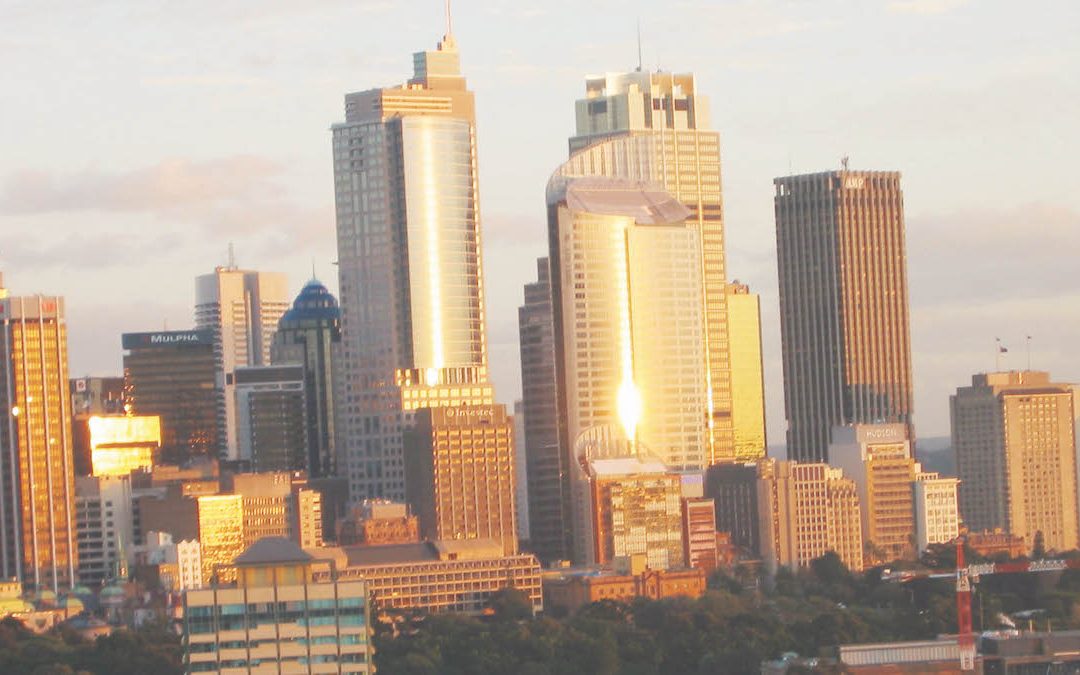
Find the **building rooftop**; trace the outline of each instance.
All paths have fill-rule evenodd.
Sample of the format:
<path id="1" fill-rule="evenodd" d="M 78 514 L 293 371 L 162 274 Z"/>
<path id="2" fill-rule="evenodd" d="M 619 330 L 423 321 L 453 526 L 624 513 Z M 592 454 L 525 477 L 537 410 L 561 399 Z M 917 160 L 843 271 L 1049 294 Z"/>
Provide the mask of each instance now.
<path id="1" fill-rule="evenodd" d="M 557 200 L 564 198 L 569 208 L 575 211 L 601 215 L 609 215 L 633 217 L 638 225 L 648 225 L 681 224 L 691 212 L 658 184 L 646 182 L 601 177 L 570 178 L 561 189 L 555 188 L 552 194 Z"/>
<path id="2" fill-rule="evenodd" d="M 337 320 L 340 316 L 340 310 L 337 300 L 323 284 L 313 277 L 305 285 L 295 299 L 291 308 L 285 312 L 280 321 L 279 326 L 306 320 Z"/>
<path id="3" fill-rule="evenodd" d="M 645 460 L 635 457 L 626 457 L 622 458 L 602 459 L 592 459 L 590 463 L 594 476 L 608 476 L 665 473 L 669 473 L 668 468 L 661 462 L 653 460 Z"/>
<path id="4" fill-rule="evenodd" d="M 488 538 L 478 540 L 451 540 L 396 544 L 362 545 L 309 549 L 310 554 L 321 560 L 333 559 L 340 569 L 344 568 L 445 560 L 484 560 L 504 557 L 502 544 Z"/>
<path id="5" fill-rule="evenodd" d="M 280 537 L 266 537 L 257 541 L 234 560 L 235 564 L 239 566 L 251 566 L 270 565 L 286 563 L 307 563 L 314 560 L 313 556 L 307 553 L 296 544 L 288 539 Z"/>

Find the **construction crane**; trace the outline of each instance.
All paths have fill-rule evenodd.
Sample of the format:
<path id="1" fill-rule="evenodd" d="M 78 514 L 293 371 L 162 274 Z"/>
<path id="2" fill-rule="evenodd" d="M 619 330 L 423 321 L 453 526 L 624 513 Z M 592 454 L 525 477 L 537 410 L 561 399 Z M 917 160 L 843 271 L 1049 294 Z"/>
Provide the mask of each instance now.
<path id="1" fill-rule="evenodd" d="M 956 567 L 954 571 L 941 570 L 911 571 L 882 571 L 882 581 L 903 583 L 916 579 L 937 579 L 954 578 L 956 592 L 957 638 L 962 672 L 974 671 L 976 650 L 972 619 L 972 584 L 977 583 L 980 577 L 1001 574 L 1018 574 L 1063 571 L 1069 569 L 1080 569 L 1080 558 L 1058 559 L 1046 559 L 997 563 L 984 563 L 965 565 L 964 548 L 964 538 L 957 538 L 956 549 Z"/>

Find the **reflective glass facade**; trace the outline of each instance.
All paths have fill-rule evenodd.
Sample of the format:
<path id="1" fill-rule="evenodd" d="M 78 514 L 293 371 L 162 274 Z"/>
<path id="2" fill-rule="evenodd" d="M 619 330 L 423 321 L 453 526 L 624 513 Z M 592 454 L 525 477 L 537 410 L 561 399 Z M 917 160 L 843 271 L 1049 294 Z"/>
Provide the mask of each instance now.
<path id="1" fill-rule="evenodd" d="M 76 583 L 77 551 L 75 544 L 74 491 L 74 464 L 63 299 L 53 297 L 10 297 L 0 300 L 0 461 L 2 465 L 0 494 L 0 566 L 3 576 L 54 591 Z"/>

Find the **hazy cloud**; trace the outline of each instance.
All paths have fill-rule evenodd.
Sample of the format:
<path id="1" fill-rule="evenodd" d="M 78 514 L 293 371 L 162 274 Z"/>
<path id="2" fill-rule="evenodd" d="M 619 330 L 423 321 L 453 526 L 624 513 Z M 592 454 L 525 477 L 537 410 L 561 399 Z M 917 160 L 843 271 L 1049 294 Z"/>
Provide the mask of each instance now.
<path id="1" fill-rule="evenodd" d="M 895 13 L 901 13 L 927 15 L 940 14 L 946 13 L 954 10 L 968 3 L 968 0 L 897 0 L 888 4 L 888 11 Z"/>

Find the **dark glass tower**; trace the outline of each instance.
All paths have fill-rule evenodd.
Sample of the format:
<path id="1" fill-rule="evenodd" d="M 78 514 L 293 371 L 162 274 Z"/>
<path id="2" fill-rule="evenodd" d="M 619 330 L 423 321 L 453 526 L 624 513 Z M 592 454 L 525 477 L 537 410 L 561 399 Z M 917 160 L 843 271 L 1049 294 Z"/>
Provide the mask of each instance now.
<path id="1" fill-rule="evenodd" d="M 271 361 L 274 365 L 299 364 L 303 366 L 307 432 L 307 470 L 310 477 L 333 476 L 337 469 L 337 444 L 336 425 L 340 418 L 335 407 L 342 399 L 337 393 L 341 383 L 335 367 L 338 362 L 341 341 L 340 322 L 340 311 L 337 300 L 322 283 L 313 278 L 303 288 L 288 311 L 281 317 L 271 350 Z"/>

